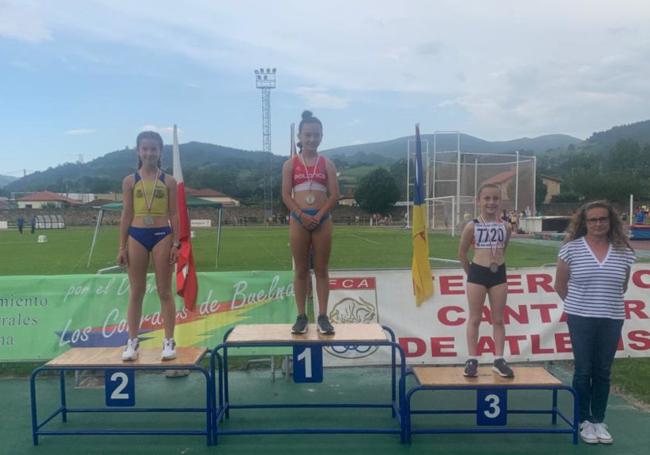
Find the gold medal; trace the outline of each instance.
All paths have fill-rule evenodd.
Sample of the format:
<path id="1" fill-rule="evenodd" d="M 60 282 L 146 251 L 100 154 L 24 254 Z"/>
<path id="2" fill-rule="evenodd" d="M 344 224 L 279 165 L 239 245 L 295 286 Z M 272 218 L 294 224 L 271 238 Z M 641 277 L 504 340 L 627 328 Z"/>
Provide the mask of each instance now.
<path id="1" fill-rule="evenodd" d="M 154 217 L 150 215 L 146 215 L 143 220 L 145 225 L 153 225 L 154 223 Z"/>
<path id="2" fill-rule="evenodd" d="M 492 262 L 489 267 L 489 268 L 492 273 L 494 273 L 498 272 L 499 269 L 499 265 L 497 263 L 493 262 Z"/>
<path id="3" fill-rule="evenodd" d="M 316 199 L 314 194 L 310 192 L 305 198 L 305 202 L 310 205 L 312 205 L 314 204 Z"/>

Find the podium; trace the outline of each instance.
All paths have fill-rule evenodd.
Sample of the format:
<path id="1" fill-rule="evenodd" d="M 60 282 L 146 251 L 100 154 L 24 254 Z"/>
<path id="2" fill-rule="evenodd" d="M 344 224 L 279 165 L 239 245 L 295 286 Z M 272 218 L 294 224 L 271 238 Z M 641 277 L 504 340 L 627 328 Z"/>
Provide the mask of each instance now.
<path id="1" fill-rule="evenodd" d="M 408 371 L 407 375 L 414 375 L 417 384 L 406 392 L 403 409 L 405 433 L 405 439 L 410 442 L 412 434 L 465 433 L 550 433 L 571 434 L 576 445 L 579 425 L 576 392 L 572 387 L 566 386 L 544 369 L 539 367 L 525 367 L 513 368 L 515 378 L 503 378 L 494 373 L 487 367 L 480 367 L 478 378 L 468 378 L 463 376 L 463 369 L 459 367 L 414 367 Z M 411 406 L 414 395 L 423 392 L 439 392 L 443 391 L 460 393 L 467 390 L 476 392 L 476 406 L 469 409 L 423 409 L 413 410 Z M 425 428 L 413 428 L 412 416 L 423 414 L 476 414 L 476 425 L 464 428 L 433 427 Z M 532 391 L 551 391 L 550 407 L 538 409 L 508 408 L 508 394 Z M 514 427 L 508 427 L 507 416 L 513 414 L 550 414 L 552 427 L 520 425 Z M 568 392 L 572 400 L 572 418 L 567 417 L 558 407 L 558 394 L 561 390 Z M 563 425 L 558 426 L 558 416 Z"/>
<path id="2" fill-rule="evenodd" d="M 122 348 L 73 348 L 33 371 L 30 378 L 30 390 L 33 445 L 39 445 L 39 436 L 84 435 L 200 435 L 206 437 L 207 444 L 211 445 L 212 396 L 212 377 L 209 371 L 199 364 L 207 352 L 206 348 L 188 347 L 177 347 L 177 359 L 166 361 L 160 361 L 160 349 L 140 349 L 138 360 L 125 362 L 121 360 Z M 161 373 L 166 370 L 187 370 L 200 372 L 205 379 L 205 407 L 136 407 L 135 371 L 157 371 Z M 47 424 L 59 415 L 65 424 L 70 415 L 78 413 L 82 415 L 89 413 L 200 413 L 205 415 L 205 427 L 196 430 L 180 429 L 118 429 L 112 428 L 90 429 L 76 428 L 61 430 L 47 428 Z M 68 407 L 66 397 L 66 371 L 89 370 L 87 369 L 105 371 L 105 407 Z M 39 422 L 37 396 L 37 376 L 47 372 L 59 373 L 59 407 Z"/>
<path id="3" fill-rule="evenodd" d="M 213 415 L 213 441 L 216 445 L 219 436 L 229 435 L 278 434 L 300 434 L 337 433 L 356 434 L 360 433 L 399 434 L 401 440 L 404 437 L 400 403 L 404 393 L 405 355 L 390 328 L 376 324 L 343 324 L 335 326 L 336 335 L 321 335 L 314 324 L 310 324 L 307 333 L 302 335 L 292 335 L 290 324 L 259 324 L 255 325 L 239 325 L 230 330 L 224 335 L 223 342 L 211 352 L 211 369 L 216 390 L 213 396 L 215 411 Z M 294 381 L 299 382 L 319 382 L 323 380 L 322 359 L 322 347 L 335 347 L 339 349 L 357 349 L 375 346 L 389 347 L 391 356 L 390 375 L 391 395 L 382 403 L 328 403 L 324 402 L 304 403 L 264 403 L 238 404 L 231 398 L 228 369 L 228 357 L 231 350 L 241 348 L 266 348 L 288 347 L 293 349 L 294 359 Z M 223 428 L 224 420 L 230 418 L 231 411 L 238 411 L 275 408 L 309 408 L 328 409 L 345 408 L 390 409 L 391 415 L 396 421 L 395 427 L 367 428 L 306 427 L 298 428 L 243 428 L 233 429 Z M 336 414 L 332 413 L 331 421 L 336 421 Z M 399 382 L 397 376 L 398 368 L 400 373 Z"/>

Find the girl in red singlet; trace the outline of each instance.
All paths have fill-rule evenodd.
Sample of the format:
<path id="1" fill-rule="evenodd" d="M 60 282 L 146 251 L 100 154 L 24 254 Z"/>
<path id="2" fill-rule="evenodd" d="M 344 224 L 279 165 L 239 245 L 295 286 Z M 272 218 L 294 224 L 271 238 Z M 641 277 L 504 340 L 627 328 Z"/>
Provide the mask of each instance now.
<path id="1" fill-rule="evenodd" d="M 323 334 L 334 334 L 334 328 L 330 322 L 327 313 L 327 306 L 329 294 L 329 281 L 328 266 L 331 249 L 332 225 L 330 211 L 336 204 L 339 198 L 339 192 L 336 168 L 330 160 L 318 154 L 317 150 L 322 138 L 322 123 L 309 111 L 303 111 L 298 133 L 300 154 L 286 161 L 283 167 L 282 194 L 283 201 L 291 212 L 290 221 L 290 243 L 295 265 L 294 285 L 298 315 L 291 332 L 298 334 L 306 333 L 308 326 L 308 320 L 305 309 L 306 291 L 306 281 L 308 276 L 310 251 L 313 251 L 318 303 L 318 313 L 317 324 L 319 332 Z"/>

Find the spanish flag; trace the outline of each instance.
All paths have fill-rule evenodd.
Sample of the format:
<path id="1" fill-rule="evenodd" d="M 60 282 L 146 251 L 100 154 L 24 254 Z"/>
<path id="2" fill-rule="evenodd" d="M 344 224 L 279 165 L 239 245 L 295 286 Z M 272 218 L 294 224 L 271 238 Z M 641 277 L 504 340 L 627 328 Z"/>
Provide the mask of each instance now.
<path id="1" fill-rule="evenodd" d="M 198 293 L 198 283 L 192 250 L 190 224 L 189 215 L 185 192 L 185 188 L 180 158 L 180 153 L 176 125 L 174 125 L 173 134 L 173 175 L 177 182 L 177 209 L 179 220 L 179 239 L 180 245 L 176 267 L 177 294 L 183 298 L 185 308 L 191 311 L 194 310 Z"/>
<path id="2" fill-rule="evenodd" d="M 419 128 L 419 124 L 415 124 L 416 131 L 415 142 L 416 146 L 415 167 L 415 181 L 413 201 L 412 240 L 413 244 L 412 267 L 412 273 L 413 289 L 417 307 L 433 295 L 433 285 L 432 274 L 429 262 L 429 252 L 427 232 L 427 219 L 422 162 L 421 142 Z"/>

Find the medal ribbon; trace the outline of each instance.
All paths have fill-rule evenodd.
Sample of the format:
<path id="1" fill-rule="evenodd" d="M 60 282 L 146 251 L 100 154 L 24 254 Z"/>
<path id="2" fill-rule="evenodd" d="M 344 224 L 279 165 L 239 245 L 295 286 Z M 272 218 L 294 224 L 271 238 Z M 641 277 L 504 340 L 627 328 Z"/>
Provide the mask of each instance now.
<path id="1" fill-rule="evenodd" d="M 317 159 L 310 177 L 307 166 L 303 156 L 300 153 L 300 158 L 302 162 L 305 169 L 305 175 L 307 180 L 309 184 L 309 191 L 311 191 L 312 187 L 312 182 L 315 175 L 317 171 L 317 169 L 320 159 L 320 155 L 317 155 Z"/>
<path id="2" fill-rule="evenodd" d="M 155 194 L 155 188 L 157 184 L 158 179 L 160 175 L 160 169 L 158 168 L 156 176 L 154 180 L 153 181 L 153 186 L 151 194 L 151 198 L 149 201 L 147 198 L 146 187 L 144 183 L 145 181 L 143 177 L 142 179 L 143 185 L 143 196 L 145 201 L 145 205 L 147 209 L 147 212 L 150 212 L 152 207 Z"/>

